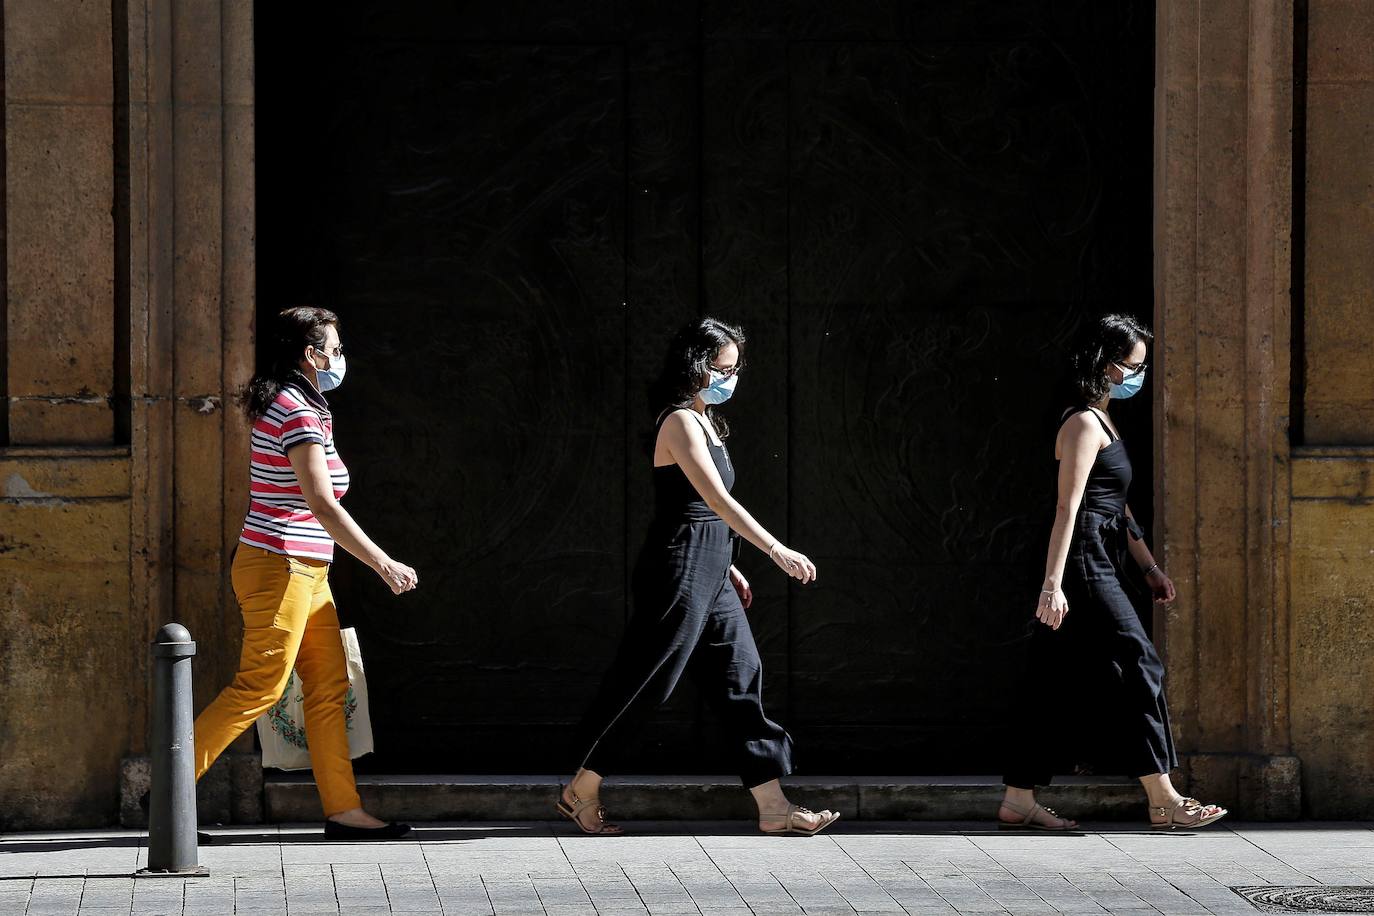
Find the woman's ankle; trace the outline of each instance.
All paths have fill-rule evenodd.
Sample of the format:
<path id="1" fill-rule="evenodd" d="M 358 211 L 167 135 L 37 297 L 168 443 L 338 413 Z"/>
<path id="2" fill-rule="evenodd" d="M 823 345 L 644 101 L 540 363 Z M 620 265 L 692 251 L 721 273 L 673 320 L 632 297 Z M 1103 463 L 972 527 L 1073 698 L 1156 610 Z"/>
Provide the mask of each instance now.
<path id="1" fill-rule="evenodd" d="M 790 809 L 790 803 L 782 789 L 779 780 L 772 780 L 766 783 L 748 789 L 756 804 L 760 817 L 784 814 Z"/>
<path id="2" fill-rule="evenodd" d="M 599 791 L 603 778 L 593 771 L 585 769 L 579 769 L 568 784 L 568 790 L 580 798 L 588 799 L 599 797 Z"/>
<path id="3" fill-rule="evenodd" d="M 1175 806 L 1184 799 L 1172 784 L 1168 773 L 1140 777 L 1140 781 L 1146 793 L 1149 806 L 1153 808 L 1163 807 L 1167 808 Z"/>

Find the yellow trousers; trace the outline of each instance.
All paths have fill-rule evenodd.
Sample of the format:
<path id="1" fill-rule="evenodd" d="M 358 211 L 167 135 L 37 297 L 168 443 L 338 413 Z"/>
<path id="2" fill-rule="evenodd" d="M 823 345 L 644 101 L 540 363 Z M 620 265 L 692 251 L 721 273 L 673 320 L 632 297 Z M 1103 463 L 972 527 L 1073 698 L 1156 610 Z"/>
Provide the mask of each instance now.
<path id="1" fill-rule="evenodd" d="M 360 806 L 349 751 L 344 707 L 348 685 L 346 660 L 336 611 L 328 581 L 328 562 L 290 557 L 239 543 L 232 568 L 232 585 L 244 617 L 244 634 L 238 675 L 195 720 L 194 739 L 198 780 L 230 743 L 280 699 L 294 666 L 301 682 L 311 763 L 326 817 Z"/>

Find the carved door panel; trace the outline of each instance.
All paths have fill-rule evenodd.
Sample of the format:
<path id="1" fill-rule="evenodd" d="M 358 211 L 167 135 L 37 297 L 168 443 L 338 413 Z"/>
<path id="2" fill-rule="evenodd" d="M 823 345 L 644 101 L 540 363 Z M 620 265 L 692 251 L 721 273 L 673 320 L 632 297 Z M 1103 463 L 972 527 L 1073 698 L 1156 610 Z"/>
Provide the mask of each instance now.
<path id="1" fill-rule="evenodd" d="M 379 751 L 365 766 L 391 771 L 554 772 L 572 766 L 570 737 L 630 613 L 626 586 L 652 496 L 642 438 L 651 420 L 644 392 L 670 332 L 692 314 L 720 314 L 747 327 L 749 364 L 730 412 L 738 496 L 768 527 L 816 559 L 823 575 L 813 588 L 789 587 L 761 554 L 745 550 L 771 714 L 790 727 L 808 772 L 965 772 L 997 770 L 996 740 L 1041 574 L 1052 505 L 1056 353 L 1084 315 L 1109 308 L 1149 315 L 1153 6 L 1144 3 L 882 4 L 836 12 L 837 4 L 662 5 L 558 4 L 412 11 L 355 1 L 325 24 L 283 4 L 257 6 L 258 263 L 262 318 L 287 302 L 320 302 L 341 312 L 351 375 L 333 399 L 339 450 L 355 477 L 345 504 L 383 547 L 421 571 L 420 590 L 396 599 L 362 566 L 344 558 L 333 573 L 342 616 L 360 630 Z M 647 730 L 628 767 L 641 770 L 728 770 L 701 699 L 687 686 Z M 1150 481 L 1148 393 L 1119 412 L 1140 482 Z M 1148 522 L 1151 496 L 1140 489 L 1133 508 Z"/>

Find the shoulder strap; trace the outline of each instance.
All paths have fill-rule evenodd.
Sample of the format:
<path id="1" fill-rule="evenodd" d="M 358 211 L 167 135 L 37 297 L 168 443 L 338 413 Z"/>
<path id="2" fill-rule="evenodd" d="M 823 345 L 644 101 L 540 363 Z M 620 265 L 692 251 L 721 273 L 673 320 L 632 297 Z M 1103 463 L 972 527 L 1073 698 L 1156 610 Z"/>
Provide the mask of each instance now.
<path id="1" fill-rule="evenodd" d="M 708 421 L 693 410 L 688 408 L 670 407 L 660 414 L 655 427 L 657 431 L 671 414 L 679 410 L 685 410 L 692 415 L 695 420 L 700 424 L 707 436 L 708 444 L 714 446 L 713 432 L 709 427 Z"/>
<path id="2" fill-rule="evenodd" d="M 1069 418 L 1083 412 L 1090 412 L 1096 418 L 1103 430 L 1108 436 L 1110 442 L 1115 442 L 1117 437 L 1108 426 L 1096 409 L 1089 407 L 1070 407 L 1062 414 L 1060 422 L 1061 427 Z"/>
<path id="3" fill-rule="evenodd" d="M 1093 408 L 1086 408 L 1092 411 L 1093 415 L 1097 419 L 1103 430 L 1108 436 L 1110 442 L 1115 442 L 1117 437 L 1106 423 L 1099 411 Z"/>

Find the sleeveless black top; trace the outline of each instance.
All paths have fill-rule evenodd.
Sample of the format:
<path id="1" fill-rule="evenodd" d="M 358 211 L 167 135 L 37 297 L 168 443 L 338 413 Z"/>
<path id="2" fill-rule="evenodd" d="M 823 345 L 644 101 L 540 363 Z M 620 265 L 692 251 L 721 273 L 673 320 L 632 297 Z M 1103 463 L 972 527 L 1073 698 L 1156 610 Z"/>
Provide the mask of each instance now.
<path id="1" fill-rule="evenodd" d="M 1097 453 L 1086 483 L 1079 512 L 1078 533 L 1083 534 L 1086 527 L 1081 523 L 1085 515 L 1109 519 L 1107 526 L 1091 526 L 1102 533 L 1117 534 L 1127 530 L 1134 539 L 1143 539 L 1144 532 L 1133 519 L 1126 515 L 1127 494 L 1132 480 L 1132 466 L 1122 440 L 1116 436 L 1097 411 L 1090 408 L 1077 408 L 1066 412 L 1063 422 L 1083 410 L 1090 410 L 1108 436 L 1111 443 Z"/>
<path id="2" fill-rule="evenodd" d="M 711 509 L 697 491 L 679 465 L 675 464 L 653 468 L 653 478 L 655 497 L 655 523 L 677 524 L 686 521 L 701 521 L 720 520 L 719 516 Z M 715 445 L 708 431 L 708 447 L 714 463 L 727 492 L 731 491 L 735 482 L 735 472 L 724 444 Z M 657 432 L 673 411 L 662 414 L 656 425 Z M 705 426 L 705 422 L 693 410 L 693 415 Z"/>

